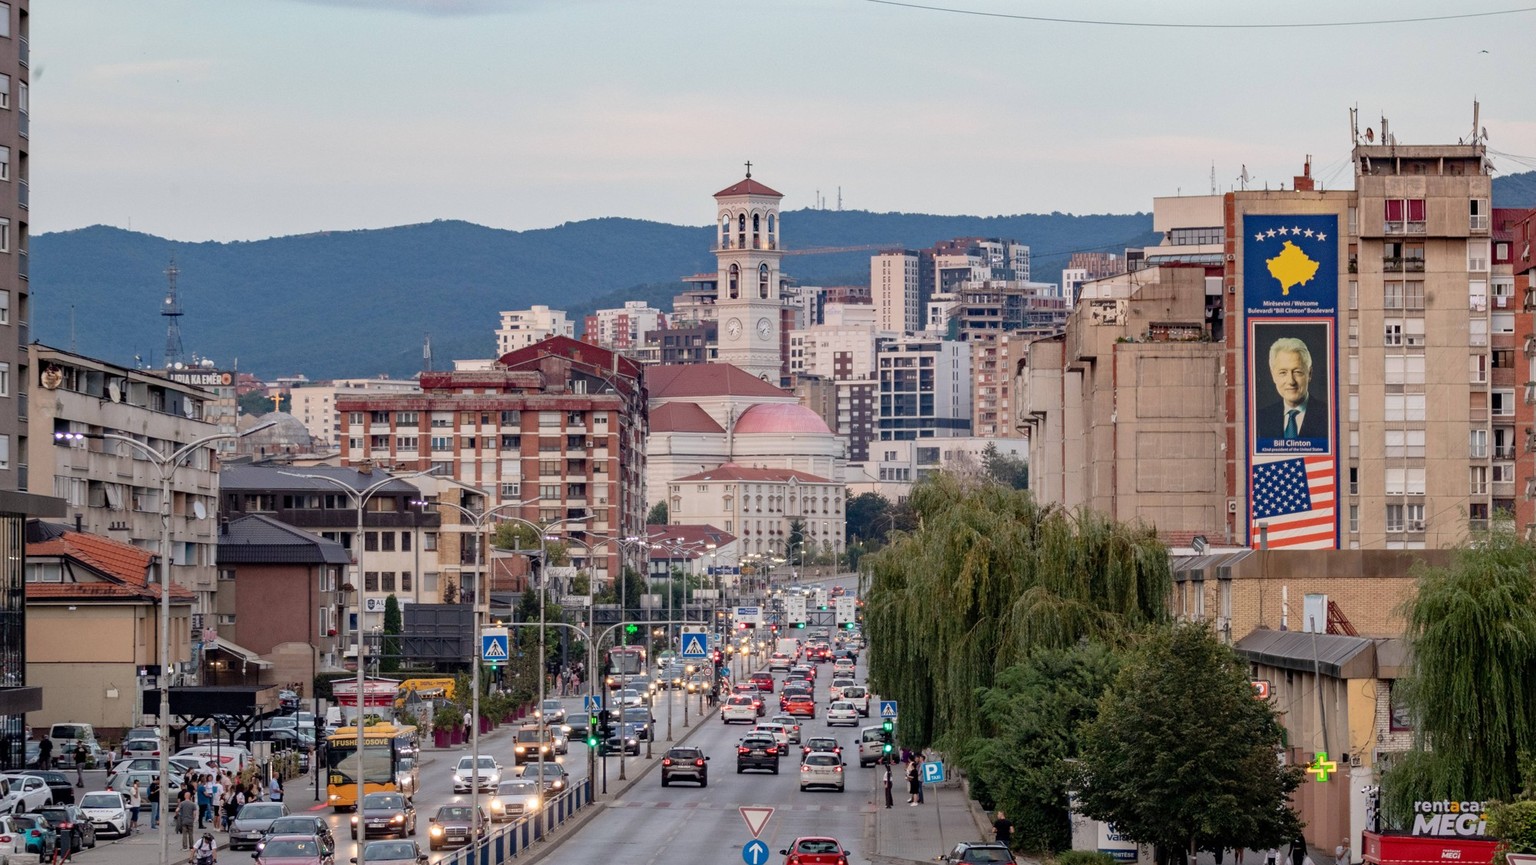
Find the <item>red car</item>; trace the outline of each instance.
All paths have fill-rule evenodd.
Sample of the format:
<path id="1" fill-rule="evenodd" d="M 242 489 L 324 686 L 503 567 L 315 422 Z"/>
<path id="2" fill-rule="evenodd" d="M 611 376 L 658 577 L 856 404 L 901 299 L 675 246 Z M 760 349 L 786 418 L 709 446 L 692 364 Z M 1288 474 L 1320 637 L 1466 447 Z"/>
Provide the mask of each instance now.
<path id="1" fill-rule="evenodd" d="M 774 679 L 771 672 L 759 671 L 751 674 L 749 681 L 761 692 L 771 693 L 774 689 Z"/>
<path id="2" fill-rule="evenodd" d="M 786 714 L 814 719 L 816 715 L 816 709 L 814 701 L 809 695 L 801 694 L 791 694 L 783 702 L 782 709 Z"/>
<path id="3" fill-rule="evenodd" d="M 848 855 L 835 838 L 807 836 L 798 838 L 787 848 L 779 852 L 785 856 L 784 865 L 848 865 Z"/>

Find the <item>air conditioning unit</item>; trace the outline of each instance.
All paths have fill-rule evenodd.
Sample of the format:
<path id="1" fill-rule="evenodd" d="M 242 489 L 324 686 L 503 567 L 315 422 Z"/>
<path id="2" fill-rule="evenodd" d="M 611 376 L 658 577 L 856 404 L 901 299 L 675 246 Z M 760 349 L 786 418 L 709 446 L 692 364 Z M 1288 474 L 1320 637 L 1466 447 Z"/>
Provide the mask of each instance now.
<path id="1" fill-rule="evenodd" d="M 1407 531 L 1416 532 L 1421 532 L 1425 530 L 1425 521 L 1421 520 L 1410 520 L 1406 522 L 1407 527 Z"/>
<path id="2" fill-rule="evenodd" d="M 1227 510 L 1229 514 L 1238 514 L 1238 502 L 1235 500 L 1229 500 L 1227 504 Z"/>

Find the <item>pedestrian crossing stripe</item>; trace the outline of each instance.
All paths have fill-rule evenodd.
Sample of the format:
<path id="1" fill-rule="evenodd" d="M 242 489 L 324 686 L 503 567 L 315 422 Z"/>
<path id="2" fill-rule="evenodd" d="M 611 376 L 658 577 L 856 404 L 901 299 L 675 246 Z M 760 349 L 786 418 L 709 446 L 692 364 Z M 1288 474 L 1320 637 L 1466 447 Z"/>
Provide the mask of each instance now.
<path id="1" fill-rule="evenodd" d="M 505 640 L 499 637 L 487 637 L 483 647 L 482 656 L 484 660 L 506 660 L 508 656 L 507 644 Z"/>
<path id="2" fill-rule="evenodd" d="M 706 656 L 706 651 L 704 635 L 698 634 L 689 634 L 684 637 L 681 654 L 685 657 L 693 657 L 702 658 Z"/>

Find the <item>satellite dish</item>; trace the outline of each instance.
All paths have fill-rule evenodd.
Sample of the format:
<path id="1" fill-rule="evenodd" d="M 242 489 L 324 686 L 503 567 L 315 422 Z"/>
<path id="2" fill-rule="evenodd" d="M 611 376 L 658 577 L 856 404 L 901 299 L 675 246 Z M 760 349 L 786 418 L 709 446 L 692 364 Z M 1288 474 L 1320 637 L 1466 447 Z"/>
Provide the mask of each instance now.
<path id="1" fill-rule="evenodd" d="M 207 515 L 207 511 L 204 503 L 200 501 L 193 502 L 193 511 L 196 519 L 201 520 L 206 519 Z"/>
<path id="2" fill-rule="evenodd" d="M 120 403 L 122 400 L 122 393 L 120 384 L 117 379 L 109 380 L 107 388 L 109 397 L 113 403 Z"/>

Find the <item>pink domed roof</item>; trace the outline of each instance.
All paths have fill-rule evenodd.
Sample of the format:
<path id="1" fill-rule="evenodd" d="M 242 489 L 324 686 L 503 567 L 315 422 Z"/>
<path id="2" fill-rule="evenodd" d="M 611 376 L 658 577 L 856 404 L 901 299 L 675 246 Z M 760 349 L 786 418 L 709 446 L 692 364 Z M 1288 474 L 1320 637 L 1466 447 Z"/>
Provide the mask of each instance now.
<path id="1" fill-rule="evenodd" d="M 749 408 L 737 419 L 734 431 L 738 434 L 792 434 L 801 433 L 830 435 L 831 431 L 821 417 L 807 407 L 797 404 L 757 404 Z"/>

